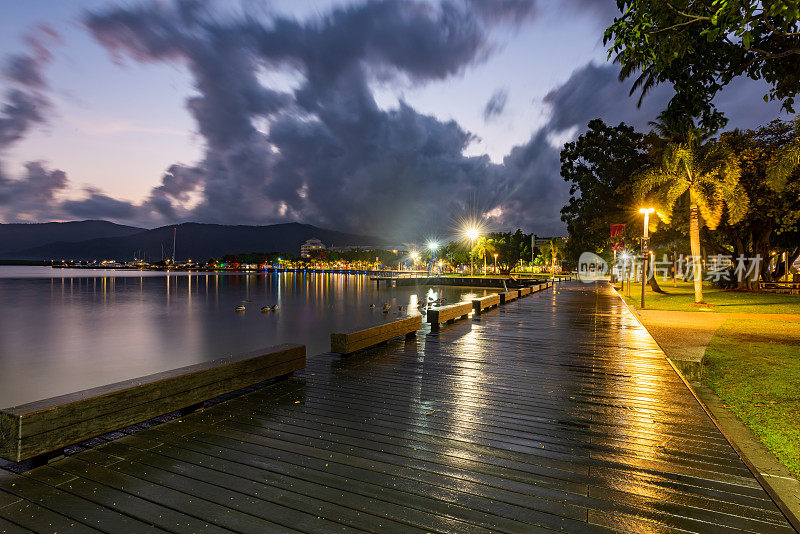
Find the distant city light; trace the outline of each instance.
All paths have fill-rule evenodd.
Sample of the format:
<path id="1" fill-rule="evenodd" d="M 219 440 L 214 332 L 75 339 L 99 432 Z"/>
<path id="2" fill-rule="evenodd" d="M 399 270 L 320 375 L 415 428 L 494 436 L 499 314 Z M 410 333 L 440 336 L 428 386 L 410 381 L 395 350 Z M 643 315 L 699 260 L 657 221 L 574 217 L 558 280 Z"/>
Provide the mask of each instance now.
<path id="1" fill-rule="evenodd" d="M 432 241 L 428 242 L 427 246 L 429 250 L 434 251 L 438 249 L 439 245 L 436 241 Z"/>

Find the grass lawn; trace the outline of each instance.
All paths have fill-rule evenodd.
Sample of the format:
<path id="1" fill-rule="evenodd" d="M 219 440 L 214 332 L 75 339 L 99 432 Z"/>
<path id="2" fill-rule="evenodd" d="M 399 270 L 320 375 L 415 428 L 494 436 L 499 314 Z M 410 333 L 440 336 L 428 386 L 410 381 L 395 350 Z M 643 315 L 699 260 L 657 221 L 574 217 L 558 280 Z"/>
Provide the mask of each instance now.
<path id="1" fill-rule="evenodd" d="M 649 286 L 646 286 L 645 300 L 647 309 L 690 311 L 706 311 L 722 313 L 755 313 L 800 314 L 800 295 L 778 294 L 715 289 L 708 283 L 703 284 L 703 297 L 708 306 L 699 306 L 694 304 L 694 294 L 693 283 L 679 281 L 677 287 L 672 287 L 672 281 L 665 282 L 659 281 L 660 286 L 667 294 L 654 293 Z M 640 302 L 641 284 L 631 284 L 631 297 L 625 297 L 629 304 L 638 308 Z"/>
<path id="2" fill-rule="evenodd" d="M 784 321 L 728 319 L 718 330 L 706 350 L 704 360 L 704 380 L 729 407 L 761 440 L 795 476 L 800 476 L 800 321 Z"/>

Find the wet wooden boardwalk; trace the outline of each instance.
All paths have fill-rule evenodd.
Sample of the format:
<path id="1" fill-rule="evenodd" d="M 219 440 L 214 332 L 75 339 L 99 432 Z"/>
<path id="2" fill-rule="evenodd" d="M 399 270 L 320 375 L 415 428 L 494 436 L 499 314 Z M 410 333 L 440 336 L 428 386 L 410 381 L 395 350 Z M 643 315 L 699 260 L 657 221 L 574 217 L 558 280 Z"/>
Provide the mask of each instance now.
<path id="1" fill-rule="evenodd" d="M 793 532 L 782 515 L 673 371 L 654 342 L 607 287 L 587 286 L 573 282 L 430 333 L 421 330 L 417 340 L 403 341 L 345 359 L 330 354 L 311 358 L 308 369 L 295 377 L 184 418 L 154 427 L 19 475 L 0 474 L 0 531 L 103 532 L 528 532 L 562 530 L 572 532 Z"/>

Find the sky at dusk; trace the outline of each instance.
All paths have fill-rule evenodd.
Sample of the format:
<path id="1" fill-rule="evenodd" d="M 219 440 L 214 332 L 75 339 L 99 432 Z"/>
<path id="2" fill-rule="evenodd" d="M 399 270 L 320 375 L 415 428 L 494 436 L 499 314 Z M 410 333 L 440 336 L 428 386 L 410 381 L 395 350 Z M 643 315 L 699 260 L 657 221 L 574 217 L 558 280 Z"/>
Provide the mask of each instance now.
<path id="1" fill-rule="evenodd" d="M 364 2 L 309 0 L 223 2 L 0 0 L 0 222 L 103 219 L 149 227 L 187 221 L 250 225 L 297 221 L 334 229 L 404 239 L 453 232 L 458 220 L 471 216 L 484 217 L 490 229 L 521 229 L 541 235 L 564 233 L 559 211 L 568 197 L 568 187 L 559 174 L 559 149 L 597 116 L 613 124 L 624 121 L 644 131 L 671 96 L 670 86 L 658 86 L 637 110 L 637 96 L 627 97 L 631 82 L 617 81 L 618 67 L 607 61 L 601 35 L 616 13 L 614 0 L 497 0 Z M 765 85 L 742 79 L 724 90 L 715 101 L 730 119 L 729 127 L 751 128 L 782 116 L 776 103 L 764 104 Z"/>

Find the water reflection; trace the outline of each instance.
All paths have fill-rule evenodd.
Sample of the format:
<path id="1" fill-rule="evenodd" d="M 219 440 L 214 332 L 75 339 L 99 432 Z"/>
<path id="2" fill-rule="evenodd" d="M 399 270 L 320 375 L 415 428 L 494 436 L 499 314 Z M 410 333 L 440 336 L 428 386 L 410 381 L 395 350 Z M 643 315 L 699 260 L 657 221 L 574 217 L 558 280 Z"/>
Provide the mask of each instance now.
<path id="1" fill-rule="evenodd" d="M 282 273 L 277 275 L 186 273 L 98 272 L 67 269 L 0 267 L 0 304 L 3 310 L 0 322 L 0 406 L 4 407 L 169 369 L 193 363 L 288 342 L 306 343 L 309 356 L 328 350 L 330 333 L 395 319 L 407 313 L 415 315 L 431 295 L 454 302 L 476 291 L 465 288 L 377 288 L 367 275 Z M 260 307 L 277 305 L 279 311 L 260 313 Z M 246 305 L 245 313 L 233 312 L 238 304 Z M 392 305 L 389 313 L 382 313 L 383 302 Z"/>

